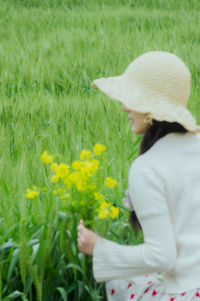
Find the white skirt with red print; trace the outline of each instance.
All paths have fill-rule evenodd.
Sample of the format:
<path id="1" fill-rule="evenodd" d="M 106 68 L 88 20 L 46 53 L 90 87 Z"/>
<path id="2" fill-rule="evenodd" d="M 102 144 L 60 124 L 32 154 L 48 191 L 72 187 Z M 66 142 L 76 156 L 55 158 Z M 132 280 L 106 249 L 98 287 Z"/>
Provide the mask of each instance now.
<path id="1" fill-rule="evenodd" d="M 191 290 L 179 293 L 180 294 L 168 294 L 164 293 L 164 289 L 163 280 L 161 273 L 153 273 L 149 274 L 146 274 L 132 278 L 132 279 L 111 280 L 106 282 L 106 286 L 107 300 L 110 301 L 132 301 L 130 300 L 137 301 L 148 301 L 152 300 L 157 301 L 189 301 L 193 300 L 200 301 L 200 287 L 196 289 Z"/>

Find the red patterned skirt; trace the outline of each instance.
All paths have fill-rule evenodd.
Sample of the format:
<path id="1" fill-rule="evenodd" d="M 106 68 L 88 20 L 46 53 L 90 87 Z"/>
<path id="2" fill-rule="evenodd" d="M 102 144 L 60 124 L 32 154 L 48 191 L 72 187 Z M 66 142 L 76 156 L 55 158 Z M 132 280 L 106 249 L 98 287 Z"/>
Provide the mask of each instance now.
<path id="1" fill-rule="evenodd" d="M 133 300 L 147 301 L 151 300 L 158 301 L 189 301 L 193 300 L 200 301 L 200 283 L 198 288 L 180 293 L 176 294 L 166 294 L 164 291 L 163 279 L 161 273 L 153 273 L 149 274 L 145 274 L 140 276 L 134 277 L 131 279 L 111 280 L 106 282 L 106 286 L 107 300 L 110 301 L 129 301 Z"/>

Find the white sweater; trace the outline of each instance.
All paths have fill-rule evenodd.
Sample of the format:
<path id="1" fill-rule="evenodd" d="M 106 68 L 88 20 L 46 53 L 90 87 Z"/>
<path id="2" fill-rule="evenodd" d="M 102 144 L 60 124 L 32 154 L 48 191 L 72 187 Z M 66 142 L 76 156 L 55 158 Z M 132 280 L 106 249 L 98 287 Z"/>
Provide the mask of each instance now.
<path id="1" fill-rule="evenodd" d="M 163 273 L 165 293 L 179 293 L 196 288 L 200 287 L 200 134 L 194 134 L 190 132 L 184 133 L 170 133 L 160 139 L 145 153 L 137 157 L 130 167 L 128 180 L 131 199 L 139 221 L 141 225 L 144 237 L 144 243 L 137 245 L 126 246 L 108 240 L 101 237 L 96 241 L 93 253 L 93 273 L 96 281 L 106 281 L 112 279 L 126 279 L 146 273 L 159 272 Z"/>

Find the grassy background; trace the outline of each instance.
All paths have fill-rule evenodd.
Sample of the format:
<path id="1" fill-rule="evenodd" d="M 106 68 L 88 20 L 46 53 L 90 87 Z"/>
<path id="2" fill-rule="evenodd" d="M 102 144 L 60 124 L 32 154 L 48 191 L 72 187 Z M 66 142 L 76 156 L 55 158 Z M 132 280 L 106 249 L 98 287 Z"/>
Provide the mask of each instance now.
<path id="1" fill-rule="evenodd" d="M 95 143 L 102 143 L 108 148 L 105 157 L 107 168 L 107 173 L 120 182 L 119 191 L 119 201 L 123 196 L 123 192 L 127 185 L 128 169 L 137 152 L 136 144 L 138 137 L 131 132 L 131 127 L 119 103 L 110 100 L 100 92 L 89 86 L 93 79 L 105 76 L 112 76 L 121 74 L 132 60 L 145 52 L 153 50 L 161 50 L 173 52 L 185 62 L 192 74 L 192 92 L 188 106 L 199 124 L 200 120 L 199 108 L 200 42 L 200 21 L 199 17 L 200 5 L 199 0 L 137 0 L 133 1 L 117 0 L 43 0 L 9 0 L 0 2 L 0 91 L 1 95 L 0 114 L 0 216 L 1 220 L 0 231 L 0 242 L 8 241 L 13 225 L 18 225 L 20 219 L 25 218 L 25 189 L 34 184 L 41 186 L 47 181 L 43 164 L 39 161 L 42 151 L 47 150 L 61 161 L 70 162 L 76 159 L 82 149 L 91 149 Z M 17 239 L 18 227 L 12 235 Z M 128 215 L 124 212 L 125 221 Z"/>

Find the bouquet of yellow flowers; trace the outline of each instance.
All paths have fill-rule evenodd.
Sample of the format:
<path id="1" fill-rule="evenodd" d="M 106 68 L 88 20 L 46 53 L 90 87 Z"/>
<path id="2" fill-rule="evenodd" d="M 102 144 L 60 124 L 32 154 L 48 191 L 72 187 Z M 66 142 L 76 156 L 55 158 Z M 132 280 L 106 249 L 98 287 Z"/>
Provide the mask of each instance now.
<path id="1" fill-rule="evenodd" d="M 26 195 L 26 208 L 29 210 L 28 231 L 37 231 L 32 242 L 37 241 L 37 248 L 30 248 L 25 241 L 21 253 L 28 248 L 26 257 L 28 261 L 25 263 L 23 254 L 20 258 L 20 268 L 24 284 L 26 283 L 26 270 L 34 272 L 34 284 L 42 301 L 42 279 L 45 279 L 47 271 L 52 270 L 52 258 L 56 257 L 56 263 L 63 261 L 68 271 L 71 270 L 70 276 L 74 283 L 76 281 L 83 284 L 91 294 L 96 294 L 91 284 L 92 270 L 92 258 L 80 253 L 77 244 L 77 226 L 81 218 L 84 220 L 84 225 L 94 230 L 101 235 L 108 238 L 112 231 L 108 231 L 111 221 L 119 216 L 119 209 L 120 205 L 116 199 L 116 191 L 115 189 L 118 185 L 117 181 L 110 176 L 107 172 L 107 168 L 104 168 L 104 152 L 107 148 L 101 144 L 95 144 L 92 151 L 83 149 L 76 160 L 69 164 L 60 160 L 57 160 L 45 150 L 41 155 L 41 160 L 43 163 L 45 184 L 40 187 L 34 186 L 27 188 Z M 55 257 L 59 254 L 63 256 Z"/>
<path id="2" fill-rule="evenodd" d="M 50 186 L 40 189 L 35 186 L 32 189 L 28 188 L 26 193 L 26 197 L 31 200 L 40 197 L 40 193 L 46 192 L 50 190 L 53 196 L 53 199 L 59 203 L 59 209 L 75 214 L 79 214 L 86 224 L 91 226 L 95 220 L 109 218 L 113 219 L 119 216 L 119 210 L 117 206 L 109 202 L 102 191 L 111 190 L 118 186 L 118 182 L 110 177 L 104 177 L 102 173 L 103 166 L 100 165 L 103 160 L 103 153 L 107 148 L 101 144 L 95 144 L 93 148 L 93 152 L 86 150 L 81 150 L 79 159 L 70 164 L 62 163 L 59 164 L 55 162 L 53 156 L 49 155 L 47 151 L 44 151 L 41 156 L 42 163 L 49 165 L 51 171 L 50 182 Z"/>

